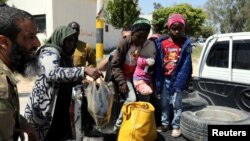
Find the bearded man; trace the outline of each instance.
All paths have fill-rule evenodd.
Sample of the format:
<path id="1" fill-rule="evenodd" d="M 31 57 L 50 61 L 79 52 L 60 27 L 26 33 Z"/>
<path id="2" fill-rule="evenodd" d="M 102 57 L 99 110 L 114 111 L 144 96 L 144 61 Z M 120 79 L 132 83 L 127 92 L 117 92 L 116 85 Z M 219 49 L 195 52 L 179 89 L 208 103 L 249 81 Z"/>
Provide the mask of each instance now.
<path id="1" fill-rule="evenodd" d="M 18 9 L 10 7 L 8 5 L 0 3 L 0 122 L 1 120 L 0 129 L 0 141 L 17 141 L 20 136 L 22 141 L 24 138 L 23 132 L 25 132 L 28 134 L 29 140 L 38 140 L 38 135 L 34 128 L 28 124 L 26 120 L 20 115 L 19 106 L 19 101 L 16 84 L 16 80 L 13 74 L 15 72 L 19 73 L 25 76 L 29 73 L 27 68 L 31 68 L 28 66 L 34 66 L 32 62 L 34 62 L 35 54 L 37 48 L 41 45 L 36 35 L 37 33 L 37 27 L 32 15 L 25 11 Z"/>

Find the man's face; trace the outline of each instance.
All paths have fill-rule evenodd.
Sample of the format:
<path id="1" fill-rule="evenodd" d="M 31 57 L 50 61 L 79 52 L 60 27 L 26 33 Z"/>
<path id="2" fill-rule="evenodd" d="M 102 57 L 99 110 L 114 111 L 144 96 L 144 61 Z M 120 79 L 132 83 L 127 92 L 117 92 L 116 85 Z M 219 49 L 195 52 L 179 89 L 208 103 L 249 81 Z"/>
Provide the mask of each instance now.
<path id="1" fill-rule="evenodd" d="M 122 31 L 122 37 L 124 40 L 127 36 L 131 35 L 131 31 Z"/>
<path id="2" fill-rule="evenodd" d="M 35 53 L 37 49 L 40 45 L 40 41 L 38 39 L 36 35 L 37 33 L 37 27 L 35 23 L 33 21 L 29 20 L 22 20 L 18 23 L 21 30 L 18 34 L 16 40 L 12 42 L 12 46 L 10 51 L 9 54 L 10 61 L 11 67 L 13 70 L 25 76 L 30 73 L 28 69 L 28 68 L 33 67 L 34 64 L 36 60 Z"/>
<path id="3" fill-rule="evenodd" d="M 73 23 L 71 27 L 76 31 L 77 37 L 79 36 L 80 32 L 80 28 L 77 24 Z"/>
<path id="4" fill-rule="evenodd" d="M 176 22 L 172 24 L 169 30 L 172 37 L 177 38 L 184 37 L 185 35 L 185 26 L 183 24 Z"/>
<path id="5" fill-rule="evenodd" d="M 134 33 L 133 33 L 132 37 L 133 43 L 137 46 L 145 44 L 144 43 L 147 39 L 149 33 L 147 32 L 149 31 L 142 30 Z"/>

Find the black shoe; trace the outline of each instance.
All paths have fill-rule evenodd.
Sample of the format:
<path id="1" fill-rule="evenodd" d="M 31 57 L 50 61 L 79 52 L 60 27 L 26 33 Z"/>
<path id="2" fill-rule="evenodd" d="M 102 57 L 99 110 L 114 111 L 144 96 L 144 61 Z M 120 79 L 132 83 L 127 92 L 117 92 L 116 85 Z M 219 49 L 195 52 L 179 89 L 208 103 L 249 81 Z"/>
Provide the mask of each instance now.
<path id="1" fill-rule="evenodd" d="M 102 132 L 98 131 L 99 130 L 95 128 L 97 127 L 92 127 L 92 129 L 85 131 L 85 136 L 92 137 L 103 137 L 104 135 Z"/>
<path id="2" fill-rule="evenodd" d="M 163 126 L 159 126 L 157 129 L 158 132 L 165 132 L 169 130 L 169 126 L 167 125 L 161 125 Z"/>

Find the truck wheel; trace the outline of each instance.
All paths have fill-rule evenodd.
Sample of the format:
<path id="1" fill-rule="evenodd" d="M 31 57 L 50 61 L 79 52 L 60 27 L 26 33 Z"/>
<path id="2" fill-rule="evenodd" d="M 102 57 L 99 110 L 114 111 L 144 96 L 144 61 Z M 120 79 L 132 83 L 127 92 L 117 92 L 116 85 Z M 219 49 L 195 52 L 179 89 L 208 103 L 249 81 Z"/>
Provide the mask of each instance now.
<path id="1" fill-rule="evenodd" d="M 201 140 L 203 141 L 207 141 L 208 139 L 208 125 L 241 125 L 250 124 L 250 115 L 247 113 L 243 111 L 237 109 L 220 106 L 206 106 L 206 107 L 199 110 L 187 111 L 182 112 L 181 118 L 180 121 L 180 128 L 183 135 L 185 137 L 190 140 L 195 141 Z"/>

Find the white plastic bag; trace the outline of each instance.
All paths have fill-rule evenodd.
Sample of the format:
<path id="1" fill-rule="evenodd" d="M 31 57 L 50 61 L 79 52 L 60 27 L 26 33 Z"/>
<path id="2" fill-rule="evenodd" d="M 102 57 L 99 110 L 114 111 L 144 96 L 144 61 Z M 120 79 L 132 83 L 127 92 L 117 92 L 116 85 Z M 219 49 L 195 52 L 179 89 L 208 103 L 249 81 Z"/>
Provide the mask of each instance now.
<path id="1" fill-rule="evenodd" d="M 110 88 L 106 82 L 101 79 L 100 78 L 100 83 L 93 81 L 89 82 L 88 86 L 84 90 L 87 97 L 88 106 L 88 110 L 95 122 L 97 127 L 100 128 L 104 127 L 109 121 L 111 116 L 111 112 L 114 94 L 114 91 L 110 89 Z"/>

